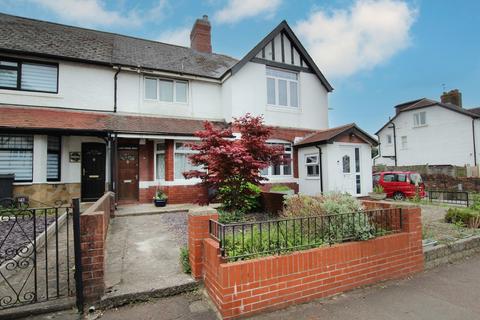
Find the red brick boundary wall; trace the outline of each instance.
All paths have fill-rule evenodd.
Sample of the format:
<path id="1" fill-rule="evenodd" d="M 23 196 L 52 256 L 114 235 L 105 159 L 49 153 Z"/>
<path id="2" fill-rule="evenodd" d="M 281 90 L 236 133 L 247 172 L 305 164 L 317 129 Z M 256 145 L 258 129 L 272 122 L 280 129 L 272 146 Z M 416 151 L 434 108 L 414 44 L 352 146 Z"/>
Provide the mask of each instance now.
<path id="1" fill-rule="evenodd" d="M 80 215 L 80 239 L 81 247 L 83 287 L 84 296 L 87 301 L 92 301 L 103 295 L 105 288 L 104 278 L 105 260 L 105 242 L 110 219 L 114 213 L 114 193 L 107 192 L 89 208 L 85 212 Z"/>
<path id="2" fill-rule="evenodd" d="M 422 244 L 421 209 L 416 207 L 405 207 L 402 211 L 403 217 L 402 232 L 365 241 L 352 242 L 300 251 L 284 255 L 278 255 L 237 262 L 227 263 L 220 258 L 218 242 L 208 237 L 208 219 L 217 219 L 211 210 L 204 217 L 198 211 L 188 216 L 190 258 L 194 278 L 203 278 L 208 293 L 221 315 L 226 319 L 234 318 L 270 310 L 329 296 L 361 286 L 389 279 L 400 278 L 424 270 L 424 262 Z M 364 204 L 369 208 L 376 208 L 388 205 L 368 201 Z"/>

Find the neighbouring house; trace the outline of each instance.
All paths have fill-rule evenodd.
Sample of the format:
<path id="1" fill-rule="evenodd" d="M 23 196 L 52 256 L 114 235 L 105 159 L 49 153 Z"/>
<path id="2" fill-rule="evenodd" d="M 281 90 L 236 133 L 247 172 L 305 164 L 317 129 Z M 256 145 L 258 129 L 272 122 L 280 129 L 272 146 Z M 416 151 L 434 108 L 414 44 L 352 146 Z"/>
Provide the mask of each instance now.
<path id="1" fill-rule="evenodd" d="M 379 143 L 379 154 L 374 161 L 375 165 L 383 164 L 390 166 L 437 165 L 477 166 L 480 153 L 480 108 L 466 109 L 462 107 L 462 98 L 460 90 L 452 90 L 441 95 L 441 102 L 425 98 L 418 99 L 400 104 L 395 107 L 396 114 L 376 133 Z"/>
<path id="2" fill-rule="evenodd" d="M 32 199 L 45 202 L 81 197 L 82 201 L 97 200 L 107 189 L 115 192 L 118 203 L 149 202 L 158 186 L 168 194 L 170 203 L 193 202 L 207 198 L 207 190 L 198 185 L 198 180 L 185 180 L 182 173 L 192 168 L 187 156 L 192 153 L 187 144 L 198 140 L 193 133 L 203 128 L 203 121 L 208 120 L 220 127 L 228 126 L 232 119 L 248 112 L 254 115 L 263 115 L 266 124 L 273 129 L 270 143 L 284 145 L 285 155 L 291 162 L 269 168 L 262 173 L 270 179 L 264 188 L 280 183 L 299 190 L 299 176 L 309 170 L 319 172 L 320 168 L 311 169 L 309 154 L 302 144 L 294 148 L 294 143 L 312 138 L 328 129 L 328 95 L 333 89 L 286 22 L 281 23 L 240 60 L 212 52 L 211 26 L 207 16 L 196 20 L 190 34 L 191 48 L 110 33 L 8 15 L 0 13 L 0 174 L 15 173 L 14 196 L 28 196 Z M 347 153 L 351 159 L 355 159 L 355 143 L 363 144 L 359 149 L 366 152 L 372 142 L 359 128 L 352 128 L 352 136 L 316 141 L 314 145 L 332 142 L 351 146 Z M 346 178 L 337 172 L 331 177 L 328 170 L 323 170 L 325 189 L 355 190 L 354 183 L 343 189 L 344 182 L 333 181 Z M 329 158 L 331 146 L 323 147 L 324 156 L 329 162 L 324 168 L 343 158 L 338 150 Z M 311 174 L 304 181 L 322 181 L 320 172 L 316 176 Z M 369 185 L 365 186 L 353 194 L 365 194 Z M 363 165 L 369 161 L 362 152 Z M 351 162 L 351 172 L 357 163 Z M 370 175 L 367 169 L 360 174 Z"/>

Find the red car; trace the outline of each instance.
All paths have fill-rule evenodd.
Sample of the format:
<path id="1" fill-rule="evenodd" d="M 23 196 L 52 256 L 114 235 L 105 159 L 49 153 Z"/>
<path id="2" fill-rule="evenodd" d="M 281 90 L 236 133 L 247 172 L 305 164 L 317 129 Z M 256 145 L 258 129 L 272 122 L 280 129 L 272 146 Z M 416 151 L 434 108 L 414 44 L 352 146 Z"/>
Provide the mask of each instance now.
<path id="1" fill-rule="evenodd" d="M 373 173 L 373 186 L 379 185 L 382 186 L 387 196 L 396 200 L 403 200 L 406 198 L 411 198 L 415 197 L 417 185 L 419 195 L 421 198 L 425 197 L 425 186 L 419 173 L 408 171 L 388 171 L 384 172 Z"/>

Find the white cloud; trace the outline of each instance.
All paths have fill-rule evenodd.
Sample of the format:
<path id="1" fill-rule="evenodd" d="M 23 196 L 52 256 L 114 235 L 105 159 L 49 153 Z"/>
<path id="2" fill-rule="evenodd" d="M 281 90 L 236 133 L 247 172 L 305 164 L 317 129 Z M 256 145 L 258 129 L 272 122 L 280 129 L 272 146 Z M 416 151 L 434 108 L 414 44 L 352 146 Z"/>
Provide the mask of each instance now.
<path id="1" fill-rule="evenodd" d="M 35 3 L 53 12 L 62 19 L 71 22 L 91 26 L 104 25 L 108 26 L 112 25 L 135 26 L 140 26 L 146 21 L 163 18 L 162 11 L 167 4 L 167 0 L 160 0 L 153 6 L 147 9 L 143 12 L 136 9 L 132 9 L 125 13 L 115 10 L 108 9 L 102 0 L 30 0 Z"/>
<path id="2" fill-rule="evenodd" d="M 187 27 L 180 27 L 182 28 L 167 30 L 165 31 L 159 36 L 158 41 L 177 45 L 184 46 L 190 46 L 190 34 L 191 28 Z"/>
<path id="3" fill-rule="evenodd" d="M 377 65 L 387 61 L 395 54 L 410 45 L 410 32 L 417 14 L 416 10 L 403 1 L 393 0 L 356 0 L 349 9 L 335 10 L 328 13 L 321 10 L 313 11 L 307 19 L 297 23 L 294 29 L 302 39 L 320 69 L 324 70 L 327 76 L 336 78 L 347 77 L 359 71 L 371 69 Z"/>
<path id="4" fill-rule="evenodd" d="M 244 19 L 253 17 L 262 14 L 268 17 L 272 16 L 276 11 L 281 3 L 281 0 L 229 0 L 227 5 L 223 8 L 216 12 L 214 16 L 216 20 L 220 23 L 234 23 Z"/>

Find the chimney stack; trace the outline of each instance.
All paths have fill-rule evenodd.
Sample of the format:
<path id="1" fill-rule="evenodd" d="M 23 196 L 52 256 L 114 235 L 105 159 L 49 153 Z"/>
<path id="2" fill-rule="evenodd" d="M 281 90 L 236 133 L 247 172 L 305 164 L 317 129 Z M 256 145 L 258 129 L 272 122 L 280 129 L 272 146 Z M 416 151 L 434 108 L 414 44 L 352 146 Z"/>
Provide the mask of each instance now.
<path id="1" fill-rule="evenodd" d="M 448 92 L 443 92 L 443 94 L 441 96 L 441 102 L 444 103 L 450 103 L 462 108 L 462 96 L 461 92 L 457 89 L 453 89 L 455 90 L 451 90 Z"/>
<path id="2" fill-rule="evenodd" d="M 194 24 L 190 34 L 191 48 L 197 51 L 201 52 L 210 53 L 212 52 L 211 41 L 211 26 L 207 15 L 203 15 L 202 19 L 197 19 Z"/>

